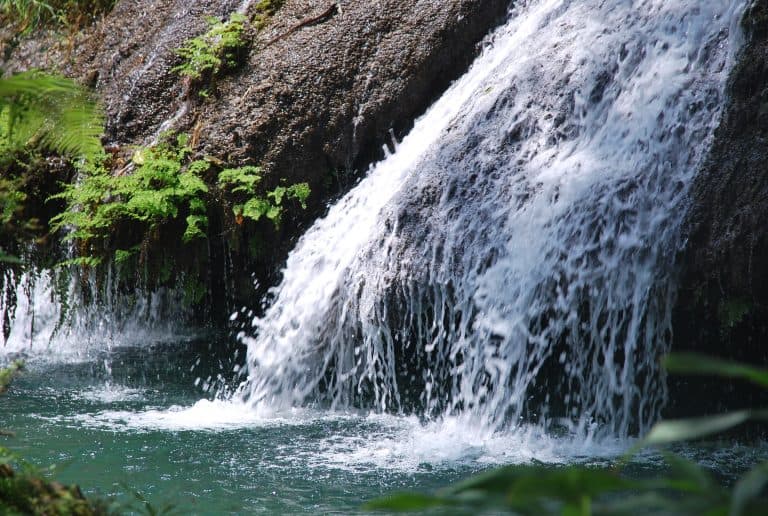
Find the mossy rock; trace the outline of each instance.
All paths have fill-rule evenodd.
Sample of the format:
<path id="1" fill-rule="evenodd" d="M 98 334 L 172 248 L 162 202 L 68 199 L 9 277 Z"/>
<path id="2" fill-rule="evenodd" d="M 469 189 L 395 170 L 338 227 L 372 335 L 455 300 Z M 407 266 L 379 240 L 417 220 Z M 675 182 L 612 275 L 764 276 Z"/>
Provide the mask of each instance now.
<path id="1" fill-rule="evenodd" d="M 66 486 L 58 482 L 48 480 L 32 475 L 15 472 L 8 464 L 0 464 L 0 514 L 30 514 L 52 516 L 92 516 L 109 514 L 107 509 L 101 505 L 90 502 L 76 485 Z"/>

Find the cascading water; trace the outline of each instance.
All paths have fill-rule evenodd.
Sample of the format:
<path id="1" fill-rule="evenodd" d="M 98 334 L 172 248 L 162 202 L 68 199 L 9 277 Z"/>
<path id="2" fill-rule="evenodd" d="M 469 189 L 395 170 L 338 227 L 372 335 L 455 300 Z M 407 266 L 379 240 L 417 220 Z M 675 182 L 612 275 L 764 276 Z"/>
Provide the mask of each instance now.
<path id="1" fill-rule="evenodd" d="M 180 324 L 191 317 L 183 300 L 184 294 L 182 290 L 159 289 L 149 293 L 139 289 L 133 293 L 122 292 L 117 274 L 110 267 L 100 282 L 92 275 L 81 276 L 76 270 L 36 270 L 32 268 L 18 277 L 11 271 L 6 271 L 0 279 L 0 358 L 4 355 L 46 357 L 55 360 L 82 359 L 103 353 L 115 347 L 159 342 L 170 339 L 177 340 L 184 334 Z"/>
<path id="2" fill-rule="evenodd" d="M 461 414 L 492 430 L 506 428 L 523 418 L 564 417 L 583 429 L 594 423 L 613 436 L 643 429 L 656 418 L 665 395 L 658 359 L 670 344 L 670 309 L 674 295 L 673 260 L 679 245 L 688 188 L 705 155 L 720 114 L 726 77 L 736 48 L 743 2 L 715 0 L 618 0 L 541 0 L 517 3 L 506 26 L 495 32 L 477 63 L 418 122 L 398 148 L 307 232 L 289 257 L 282 281 L 264 317 L 253 320 L 255 336 L 243 338 L 248 346 L 248 378 L 239 393 L 253 404 L 292 405 L 313 402 L 338 407 L 354 406 L 435 416 Z"/>

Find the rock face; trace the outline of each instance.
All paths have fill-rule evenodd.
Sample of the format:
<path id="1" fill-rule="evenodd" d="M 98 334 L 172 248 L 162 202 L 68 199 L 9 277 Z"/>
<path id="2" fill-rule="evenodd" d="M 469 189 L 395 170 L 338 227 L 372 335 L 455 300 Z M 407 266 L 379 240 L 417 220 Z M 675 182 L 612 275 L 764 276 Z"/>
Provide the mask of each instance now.
<path id="1" fill-rule="evenodd" d="M 692 206 L 688 222 L 689 239 L 681 257 L 682 275 L 678 302 L 674 312 L 674 342 L 677 350 L 692 350 L 760 365 L 768 364 L 768 208 L 768 6 L 763 2 L 755 2 L 743 21 L 747 42 L 729 81 L 729 97 L 708 163 L 694 185 L 692 193 Z M 684 400 L 671 406 L 675 413 L 701 413 L 702 409 L 717 410 L 710 400 L 719 399 L 722 405 L 757 406 L 758 402 L 766 403 L 765 396 L 737 384 L 726 388 L 729 392 L 723 392 L 723 382 L 712 380 L 673 379 L 672 399 Z"/>
<path id="2" fill-rule="evenodd" d="M 0 67 L 7 72 L 36 68 L 59 71 L 94 87 L 104 102 L 107 118 L 106 143 L 128 153 L 131 145 L 147 145 L 165 130 L 191 133 L 197 154 L 231 166 L 260 165 L 265 171 L 265 188 L 272 188 L 281 183 L 309 182 L 312 192 L 309 212 L 291 215 L 257 260 L 244 254 L 249 245 L 211 241 L 209 290 L 243 291 L 241 297 L 255 298 L 250 272 L 265 286 L 286 253 L 290 242 L 345 181 L 383 155 L 383 146 L 406 133 L 418 115 L 465 71 L 478 52 L 481 39 L 507 15 L 509 0 L 424 0 L 405 2 L 394 0 L 200 0 L 121 0 L 103 20 L 70 39 L 41 35 L 0 52 Z M 174 50 L 207 30 L 206 16 L 224 20 L 236 10 L 254 20 L 269 6 L 278 10 L 264 24 L 250 23 L 246 31 L 247 47 L 238 66 L 203 84 L 193 84 L 171 69 L 183 62 Z M 230 307 L 213 309 L 225 313 Z"/>
<path id="3" fill-rule="evenodd" d="M 188 131 L 195 127 L 203 152 L 233 164 L 262 164 L 289 180 L 298 179 L 317 183 L 327 172 L 360 169 L 380 155 L 382 145 L 390 140 L 390 131 L 401 137 L 415 119 L 471 62 L 477 52 L 477 44 L 507 12 L 508 0 L 425 0 L 411 3 L 392 0 L 286 0 L 263 30 L 249 30 L 250 47 L 244 64 L 233 72 L 217 78 L 206 99 L 191 92 L 182 77 L 170 70 L 181 61 L 173 50 L 206 30 L 206 15 L 223 18 L 238 9 L 253 13 L 265 1 L 211 0 L 192 2 L 180 0 L 122 0 L 103 21 L 69 44 L 50 47 L 38 40 L 21 45 L 0 66 L 11 72 L 30 67 L 55 68 L 95 86 L 105 103 L 108 116 L 107 141 L 120 145 L 146 142 L 161 128 Z"/>

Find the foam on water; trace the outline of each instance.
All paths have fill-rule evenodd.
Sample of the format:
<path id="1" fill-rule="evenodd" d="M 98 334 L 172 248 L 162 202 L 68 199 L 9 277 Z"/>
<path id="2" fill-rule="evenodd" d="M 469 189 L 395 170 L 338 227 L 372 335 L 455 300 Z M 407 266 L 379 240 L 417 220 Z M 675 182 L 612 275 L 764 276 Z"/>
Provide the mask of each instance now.
<path id="1" fill-rule="evenodd" d="M 665 400 L 664 377 L 657 364 L 671 342 L 670 312 L 675 294 L 673 266 L 690 183 L 708 151 L 722 109 L 724 85 L 741 39 L 737 25 L 745 2 L 714 0 L 540 0 L 517 3 L 508 23 L 495 33 L 474 66 L 419 121 L 397 149 L 307 232 L 288 258 L 282 283 L 272 293 L 275 300 L 248 337 L 248 380 L 239 394 L 251 403 L 290 406 L 319 402 L 335 408 L 360 407 L 440 418 L 461 414 L 492 431 L 514 428 L 522 421 L 562 419 L 586 436 L 596 424 L 609 435 L 625 436 L 649 428 Z"/>
<path id="2" fill-rule="evenodd" d="M 544 434 L 539 427 L 519 427 L 515 432 L 499 433 L 475 425 L 465 417 L 449 417 L 439 421 L 425 422 L 414 416 L 399 416 L 380 414 L 339 413 L 302 408 L 295 408 L 279 412 L 265 406 L 258 409 L 239 401 L 203 400 L 190 407 L 174 406 L 168 409 L 109 410 L 43 419 L 61 424 L 123 432 L 161 432 L 203 431 L 207 432 L 252 431 L 286 428 L 297 428 L 297 439 L 277 452 L 286 462 L 303 464 L 315 468 L 334 468 L 355 471 L 389 470 L 411 472 L 434 468 L 472 467 L 536 461 L 555 463 L 608 460 L 617 456 L 626 449 L 627 442 L 619 440 L 593 442 L 567 435 L 559 437 Z M 313 428 L 325 428 L 332 425 L 333 431 L 317 435 Z M 100 401 L 111 403 L 124 400 L 100 397 Z"/>

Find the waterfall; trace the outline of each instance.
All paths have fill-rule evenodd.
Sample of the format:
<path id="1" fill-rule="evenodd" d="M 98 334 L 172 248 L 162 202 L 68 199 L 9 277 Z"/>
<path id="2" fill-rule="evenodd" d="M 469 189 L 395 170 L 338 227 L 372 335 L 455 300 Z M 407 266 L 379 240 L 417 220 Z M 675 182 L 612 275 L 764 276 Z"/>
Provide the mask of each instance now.
<path id="1" fill-rule="evenodd" d="M 247 374 L 239 394 L 252 404 L 293 405 L 310 403 L 333 408 L 357 407 L 434 417 L 461 413 L 492 429 L 509 428 L 524 419 L 562 421 L 582 429 L 595 425 L 616 436 L 644 430 L 654 421 L 665 398 L 664 378 L 657 362 L 671 342 L 670 311 L 675 294 L 674 257 L 679 248 L 689 186 L 709 148 L 721 112 L 725 83 L 740 40 L 738 25 L 744 2 L 716 0 L 542 0 L 516 3 L 506 25 L 492 34 L 476 63 L 423 116 L 393 154 L 371 168 L 367 176 L 306 233 L 289 256 L 281 285 L 272 290 L 273 303 L 242 337 L 248 347 Z"/>
<path id="2" fill-rule="evenodd" d="M 190 318 L 189 309 L 185 308 L 183 291 L 162 288 L 148 293 L 140 288 L 131 293 L 122 291 L 118 273 L 109 266 L 102 279 L 93 274 L 81 274 L 75 269 L 41 270 L 31 267 L 23 273 L 5 272 L 0 279 L 0 347 L 0 359 L 11 357 L 22 357 L 58 361 L 76 361 L 96 357 L 114 348 L 122 346 L 140 346 L 185 337 L 182 324 Z"/>

